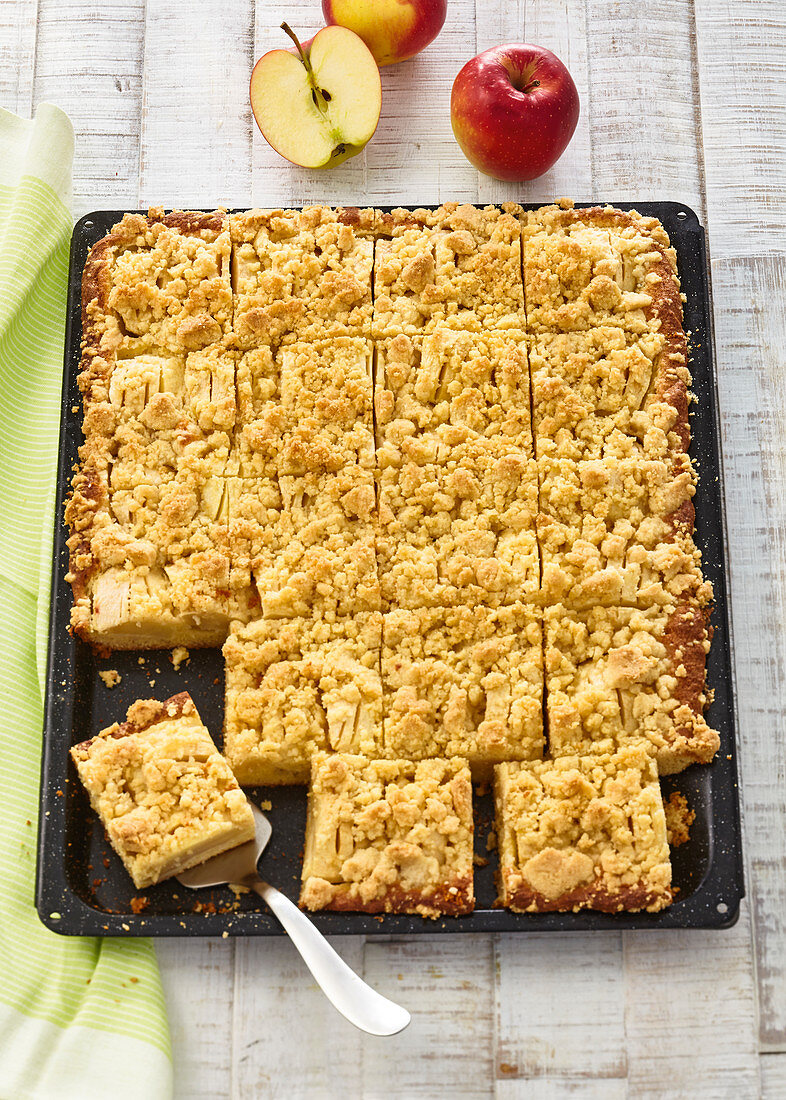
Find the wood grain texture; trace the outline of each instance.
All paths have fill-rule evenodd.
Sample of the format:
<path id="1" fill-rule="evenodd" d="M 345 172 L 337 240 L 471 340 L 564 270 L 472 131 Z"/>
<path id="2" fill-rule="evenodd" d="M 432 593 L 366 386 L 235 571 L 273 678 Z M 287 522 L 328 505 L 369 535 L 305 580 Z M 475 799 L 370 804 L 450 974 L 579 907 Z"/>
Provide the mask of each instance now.
<path id="1" fill-rule="evenodd" d="M 492 936 L 491 935 L 425 936 L 385 943 L 369 938 L 365 947 L 363 976 L 368 982 L 412 1011 L 412 1023 L 403 1033 L 388 1040 L 363 1038 L 361 1096 L 370 1097 L 398 1096 L 413 1100 L 429 1100 L 437 1094 L 470 1100 L 493 1095 L 493 1001 L 494 967 Z"/>
<path id="2" fill-rule="evenodd" d="M 608 0 L 587 0 L 587 25 L 589 64 L 589 94 L 592 160 L 596 196 L 619 200 L 668 199 L 689 204 L 703 218 L 702 178 L 703 168 L 699 124 L 699 90 L 693 63 L 693 3 L 689 0 L 661 0 L 656 13 L 638 0 L 615 0 L 611 19 Z M 644 97 L 647 110 L 631 110 Z"/>
<path id="3" fill-rule="evenodd" d="M 625 1011 L 621 934 L 568 934 L 499 936 L 496 945 L 496 994 L 497 1048 L 495 1070 L 496 1080 L 552 1078 L 574 1078 L 581 1083 L 593 1078 L 620 1079 L 626 1078 Z"/>
<path id="4" fill-rule="evenodd" d="M 235 944 L 233 940 L 168 940 L 166 951 L 159 951 L 162 980 L 166 992 L 174 1062 L 176 1100 L 214 1100 L 218 1097 L 229 1097 L 232 1077 L 232 1027 L 233 977 Z"/>
<path id="5" fill-rule="evenodd" d="M 32 109 L 32 93 L 36 48 L 37 0 L 6 0 L 0 7 L 0 106 L 19 114 L 23 117 L 29 117 Z"/>
<path id="6" fill-rule="evenodd" d="M 363 1036 L 332 1008 L 309 974 L 294 947 L 285 939 L 276 937 L 238 941 L 236 947 L 232 1062 L 233 1072 L 231 1100 L 309 1098 L 361 1097 Z M 330 942 L 352 968 L 363 975 L 363 938 L 335 936 Z M 391 979 L 381 992 L 393 996 Z"/>
<path id="7" fill-rule="evenodd" d="M 248 205 L 251 195 L 251 113 L 248 90 L 252 64 L 253 7 L 250 0 L 211 0 L 190 7 L 173 0 L 147 0 L 145 24 L 145 56 L 140 143 L 140 199 L 143 205 L 157 202 L 166 206 L 203 207 Z"/>
<path id="8" fill-rule="evenodd" d="M 627 1071 L 629 1094 L 639 1100 L 661 1100 L 663 1096 L 708 1100 L 740 1098 L 752 1100 L 759 1095 L 759 1069 L 755 1027 L 755 990 L 750 965 L 750 922 L 745 907 L 738 924 L 729 931 L 715 935 L 700 931 L 626 932 L 624 938 Z"/>
<path id="9" fill-rule="evenodd" d="M 783 685 L 786 672 L 786 576 L 784 572 L 786 515 L 786 262 L 782 258 L 772 257 L 714 261 L 712 266 L 719 393 L 722 424 L 737 688 L 742 787 L 749 893 L 751 901 L 758 985 L 760 1041 L 764 1049 L 786 1049 L 786 725 L 783 709 Z"/>
<path id="10" fill-rule="evenodd" d="M 761 1082 L 762 1086 L 761 1093 L 762 1100 L 781 1100 L 786 1094 L 786 1056 L 775 1054 L 766 1054 L 761 1057 Z"/>
<path id="11" fill-rule="evenodd" d="M 66 111 L 74 124 L 76 139 L 74 170 L 74 213 L 76 217 L 96 208 L 136 208 L 138 200 L 142 69 L 144 37 L 144 0 L 108 0 L 97 9 L 78 0 L 39 0 L 33 104 L 52 101 Z"/>
<path id="12" fill-rule="evenodd" d="M 713 0 L 695 0 L 697 63 L 702 112 L 702 132 L 706 177 L 707 214 L 714 257 L 786 255 L 786 204 L 782 201 L 786 174 L 786 15 L 782 0 L 736 0 L 720 4 Z"/>

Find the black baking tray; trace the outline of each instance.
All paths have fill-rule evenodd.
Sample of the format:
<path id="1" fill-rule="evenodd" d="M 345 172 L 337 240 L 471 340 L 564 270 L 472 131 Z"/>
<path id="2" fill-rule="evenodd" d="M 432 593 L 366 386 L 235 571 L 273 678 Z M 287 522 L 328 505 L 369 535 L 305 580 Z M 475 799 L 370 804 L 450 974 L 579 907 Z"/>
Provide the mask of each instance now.
<path id="1" fill-rule="evenodd" d="M 223 666 L 220 650 L 191 650 L 190 661 L 175 671 L 168 652 L 118 653 L 102 659 L 68 632 L 72 593 L 66 582 L 67 554 L 63 509 L 81 438 L 81 399 L 77 385 L 81 329 L 80 302 L 81 277 L 88 250 L 122 215 L 122 211 L 98 211 L 80 219 L 72 236 L 60 440 L 42 772 L 36 901 L 41 920 L 54 931 L 74 935 L 151 936 L 278 935 L 283 930 L 255 894 L 236 897 L 228 888 L 189 891 L 173 880 L 141 892 L 136 891 L 91 809 L 68 756 L 69 747 L 123 717 L 128 706 L 139 697 L 165 698 L 187 689 L 212 735 L 219 740 L 223 721 Z M 744 894 L 736 758 L 734 691 L 726 569 L 722 471 L 712 341 L 712 314 L 705 234 L 693 210 L 670 201 L 618 205 L 660 218 L 676 250 L 685 301 L 685 327 L 690 339 L 690 363 L 696 400 L 692 407 L 692 455 L 701 476 L 696 505 L 696 538 L 703 555 L 705 575 L 714 584 L 713 641 L 707 664 L 708 683 L 714 695 L 707 718 L 720 733 L 721 747 L 714 762 L 662 780 L 665 795 L 680 790 L 696 814 L 689 841 L 672 852 L 674 884 L 679 888 L 676 902 L 663 912 L 613 915 L 591 912 L 520 915 L 493 908 L 495 853 L 487 851 L 486 839 L 494 821 L 491 794 L 476 795 L 476 910 L 466 917 L 430 920 L 415 916 L 314 913 L 313 922 L 326 934 L 390 934 L 440 932 L 558 931 L 597 929 L 725 928 L 735 923 Z M 260 863 L 260 873 L 295 901 L 298 895 L 305 822 L 305 788 L 252 789 L 255 801 L 270 800 L 273 837 Z M 98 673 L 113 668 L 121 674 L 121 684 L 108 691 Z"/>

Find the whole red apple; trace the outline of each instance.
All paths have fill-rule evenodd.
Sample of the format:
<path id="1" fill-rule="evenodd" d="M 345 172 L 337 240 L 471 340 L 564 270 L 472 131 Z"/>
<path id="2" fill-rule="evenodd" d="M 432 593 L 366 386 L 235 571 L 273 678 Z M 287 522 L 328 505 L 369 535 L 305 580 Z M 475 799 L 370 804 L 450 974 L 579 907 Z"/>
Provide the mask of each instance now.
<path id="1" fill-rule="evenodd" d="M 524 181 L 536 178 L 551 168 L 565 150 L 576 128 L 580 110 L 578 91 L 568 70 L 552 52 L 536 45 L 509 43 L 486 50 L 465 64 L 454 81 L 451 99 L 451 120 L 455 137 L 466 157 L 482 172 L 504 180 Z"/>
<path id="2" fill-rule="evenodd" d="M 369 48 L 380 66 L 391 64 L 411 58 L 424 49 L 437 35 L 445 22 L 448 0 L 322 0 L 322 9 L 327 23 L 340 25 L 353 31 L 361 37 Z"/>

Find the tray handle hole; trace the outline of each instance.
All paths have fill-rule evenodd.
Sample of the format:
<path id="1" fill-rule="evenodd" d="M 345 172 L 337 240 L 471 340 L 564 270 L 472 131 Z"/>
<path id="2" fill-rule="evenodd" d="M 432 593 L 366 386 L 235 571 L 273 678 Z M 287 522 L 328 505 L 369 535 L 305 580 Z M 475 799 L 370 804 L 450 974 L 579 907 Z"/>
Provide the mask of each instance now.
<path id="1" fill-rule="evenodd" d="M 722 915 L 726 914 L 728 911 L 728 905 L 723 902 L 719 902 L 716 907 L 718 913 Z"/>
<path id="2" fill-rule="evenodd" d="M 94 224 L 92 220 L 88 220 L 83 223 L 84 228 L 93 228 Z"/>
<path id="3" fill-rule="evenodd" d="M 688 217 L 687 213 L 684 211 L 678 211 L 676 215 L 678 219 L 684 220 Z"/>

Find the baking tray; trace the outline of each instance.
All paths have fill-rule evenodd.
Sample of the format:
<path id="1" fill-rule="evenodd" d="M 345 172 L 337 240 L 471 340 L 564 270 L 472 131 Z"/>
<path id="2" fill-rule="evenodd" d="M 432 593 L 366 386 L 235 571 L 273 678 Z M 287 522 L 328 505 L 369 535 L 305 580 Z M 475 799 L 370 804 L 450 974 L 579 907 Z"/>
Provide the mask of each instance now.
<path id="1" fill-rule="evenodd" d="M 227 888 L 190 892 L 173 880 L 139 893 L 133 886 L 92 811 L 68 756 L 69 747 L 125 716 L 126 707 L 141 696 L 162 699 L 188 689 L 213 737 L 219 738 L 223 720 L 223 668 L 220 650 L 191 650 L 190 662 L 175 671 L 168 652 L 116 653 L 104 660 L 68 633 L 71 593 L 65 579 L 67 554 L 63 507 L 81 438 L 81 399 L 76 382 L 79 364 L 81 275 L 89 248 L 122 216 L 123 211 L 100 211 L 85 216 L 75 226 L 71 244 L 47 682 L 43 749 L 36 902 L 41 920 L 54 931 L 70 935 L 157 936 L 254 935 L 282 934 L 281 927 L 255 895 L 236 896 Z M 555 913 L 523 915 L 493 908 L 495 854 L 487 852 L 486 839 L 494 819 L 490 792 L 476 797 L 476 911 L 467 917 L 430 920 L 415 916 L 314 913 L 313 922 L 326 934 L 390 934 L 440 932 L 560 931 L 598 929 L 725 928 L 735 923 L 744 889 L 741 852 L 729 611 L 727 597 L 722 473 L 712 342 L 712 319 L 705 233 L 693 211 L 675 202 L 634 203 L 636 210 L 660 218 L 676 250 L 685 300 L 685 326 L 690 338 L 690 363 L 696 400 L 692 407 L 692 454 L 701 478 L 696 500 L 696 538 L 703 555 L 705 574 L 715 587 L 714 637 L 707 665 L 708 683 L 714 694 L 707 720 L 720 732 L 721 748 L 711 766 L 696 766 L 662 781 L 665 795 L 681 790 L 696 814 L 689 841 L 672 852 L 674 884 L 679 888 L 675 904 L 658 914 Z M 273 837 L 260 863 L 260 873 L 296 901 L 298 895 L 305 822 L 305 788 L 251 789 L 255 801 L 270 800 Z M 97 674 L 114 668 L 122 675 L 120 684 L 109 691 Z"/>

